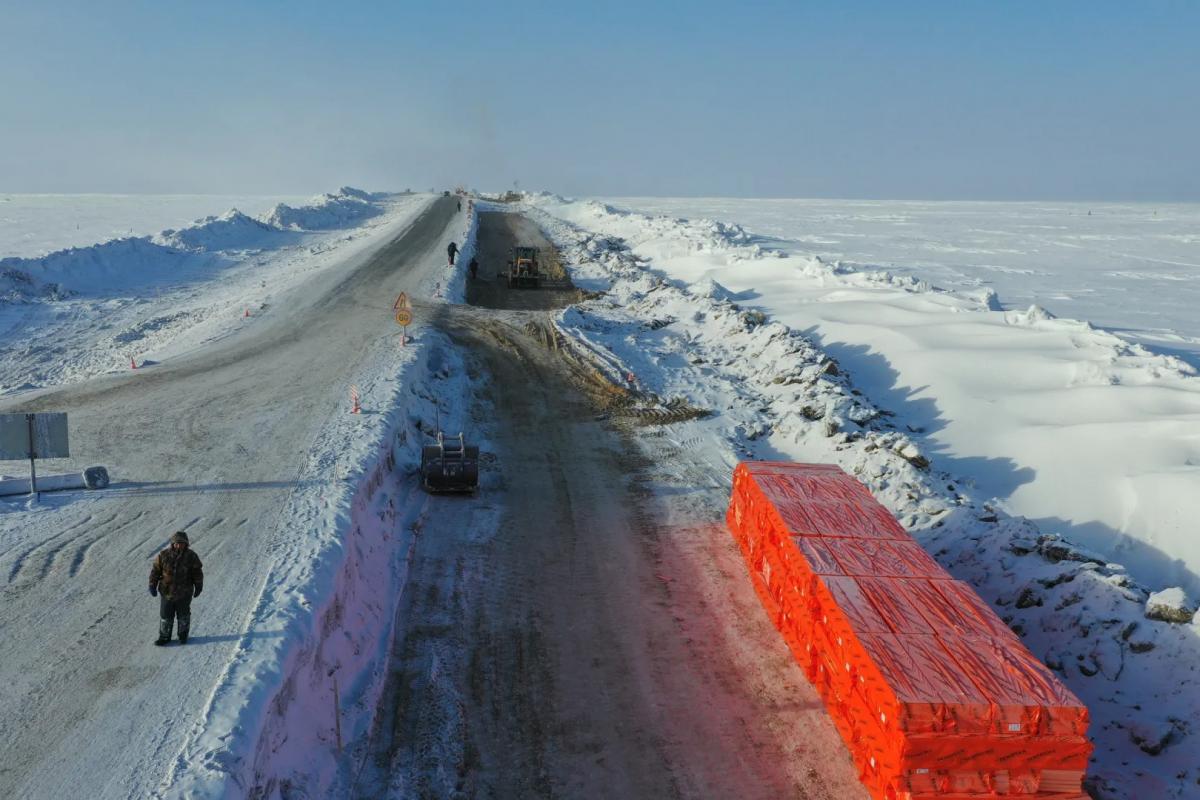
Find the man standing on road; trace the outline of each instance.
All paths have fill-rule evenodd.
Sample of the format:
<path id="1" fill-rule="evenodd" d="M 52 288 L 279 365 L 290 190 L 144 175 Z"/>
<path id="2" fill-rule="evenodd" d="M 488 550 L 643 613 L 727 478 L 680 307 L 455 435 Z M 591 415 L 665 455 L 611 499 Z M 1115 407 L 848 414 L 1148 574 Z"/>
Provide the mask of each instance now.
<path id="1" fill-rule="evenodd" d="M 462 211 L 462 207 L 461 198 L 457 203 L 457 211 L 460 212 Z"/>
<path id="2" fill-rule="evenodd" d="M 178 617 L 178 634 L 181 645 L 188 641 L 190 622 L 190 604 L 193 596 L 198 597 L 202 590 L 203 580 L 202 564 L 197 554 L 189 548 L 189 539 L 185 532 L 179 531 L 172 535 L 169 546 L 157 555 L 149 577 L 149 594 L 160 598 L 160 618 L 159 635 L 154 644 L 160 646 L 168 644 L 171 639 L 174 620 Z"/>
<path id="3" fill-rule="evenodd" d="M 448 244 L 447 249 L 449 264 L 453 267 L 458 249 L 456 243 L 452 241 Z"/>
<path id="4" fill-rule="evenodd" d="M 469 267 L 470 275 L 473 280 L 477 278 L 478 268 L 478 263 L 477 259 L 473 257 L 469 263 Z"/>

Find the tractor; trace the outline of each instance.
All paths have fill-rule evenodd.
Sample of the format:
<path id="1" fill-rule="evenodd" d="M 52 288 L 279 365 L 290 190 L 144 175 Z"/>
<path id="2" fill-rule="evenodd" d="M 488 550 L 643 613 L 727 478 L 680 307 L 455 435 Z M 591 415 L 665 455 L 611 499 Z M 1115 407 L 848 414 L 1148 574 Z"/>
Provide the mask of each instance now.
<path id="1" fill-rule="evenodd" d="M 508 270 L 507 283 L 510 288 L 538 288 L 541 281 L 538 259 L 539 253 L 538 248 L 522 246 L 513 247 L 511 258 L 508 262 Z"/>

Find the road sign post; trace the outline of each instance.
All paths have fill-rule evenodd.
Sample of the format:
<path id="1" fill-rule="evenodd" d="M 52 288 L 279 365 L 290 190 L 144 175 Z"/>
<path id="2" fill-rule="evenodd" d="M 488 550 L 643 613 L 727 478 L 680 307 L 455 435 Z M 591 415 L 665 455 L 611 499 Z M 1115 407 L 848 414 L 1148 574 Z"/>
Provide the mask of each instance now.
<path id="1" fill-rule="evenodd" d="M 36 496 L 36 452 L 33 445 L 35 432 L 34 429 L 34 414 L 26 414 L 28 438 L 30 445 L 28 452 L 31 473 L 30 492 L 30 496 Z"/>
<path id="2" fill-rule="evenodd" d="M 70 456 L 68 435 L 67 414 L 59 412 L 46 413 L 28 413 L 0 414 L 0 460 L 23 460 L 28 457 L 30 465 L 30 495 L 36 496 L 36 458 L 66 458 Z"/>
<path id="3" fill-rule="evenodd" d="M 406 305 L 398 308 L 395 314 L 395 320 L 403 329 L 402 334 L 401 345 L 406 344 L 407 338 L 407 327 L 412 321 L 412 315 L 411 311 L 407 306 L 407 299 L 402 293 L 401 298 L 405 300 Z"/>

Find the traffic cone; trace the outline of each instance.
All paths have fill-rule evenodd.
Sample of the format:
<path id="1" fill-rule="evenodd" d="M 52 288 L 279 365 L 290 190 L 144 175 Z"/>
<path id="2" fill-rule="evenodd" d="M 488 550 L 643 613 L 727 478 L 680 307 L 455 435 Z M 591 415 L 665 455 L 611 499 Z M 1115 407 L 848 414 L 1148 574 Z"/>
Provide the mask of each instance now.
<path id="1" fill-rule="evenodd" d="M 244 318 L 246 318 L 250 317 L 249 309 L 247 307 L 244 312 Z"/>
<path id="2" fill-rule="evenodd" d="M 138 367 L 133 357 L 131 357 L 130 362 L 130 368 L 134 370 L 138 369 Z"/>
<path id="3" fill-rule="evenodd" d="M 355 414 L 359 414 L 361 410 L 359 395 L 357 387 L 351 386 L 351 392 L 352 408 L 350 413 Z"/>

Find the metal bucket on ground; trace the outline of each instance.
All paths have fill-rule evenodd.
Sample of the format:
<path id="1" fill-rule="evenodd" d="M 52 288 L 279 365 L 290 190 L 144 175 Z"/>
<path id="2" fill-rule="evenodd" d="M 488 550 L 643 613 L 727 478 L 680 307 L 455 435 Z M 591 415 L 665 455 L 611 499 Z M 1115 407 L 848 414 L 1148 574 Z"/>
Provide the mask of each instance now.
<path id="1" fill-rule="evenodd" d="M 479 480 L 479 447 L 466 444 L 464 434 L 460 432 L 456 437 L 446 437 L 442 431 L 438 430 L 435 443 L 422 446 L 421 473 L 423 487 L 430 492 L 473 492 L 477 489 Z"/>

